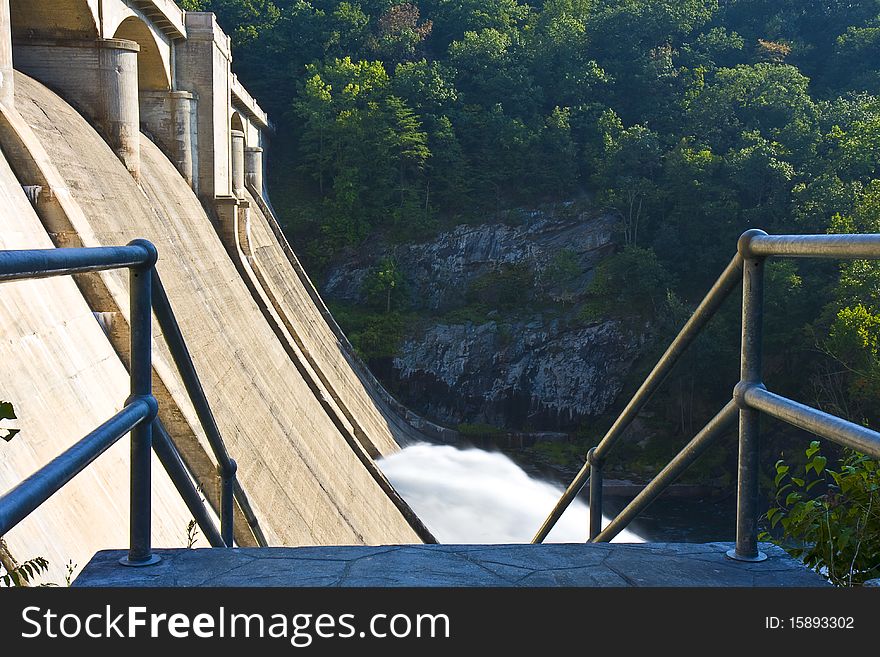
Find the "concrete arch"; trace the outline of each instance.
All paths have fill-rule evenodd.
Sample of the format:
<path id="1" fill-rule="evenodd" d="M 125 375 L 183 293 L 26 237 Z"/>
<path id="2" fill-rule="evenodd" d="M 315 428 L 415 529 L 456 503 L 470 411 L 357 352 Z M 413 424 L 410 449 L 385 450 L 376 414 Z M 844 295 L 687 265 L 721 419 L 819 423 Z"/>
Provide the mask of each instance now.
<path id="1" fill-rule="evenodd" d="M 138 86 L 140 91 L 166 91 L 171 89 L 171 81 L 168 69 L 160 51 L 159 45 L 149 27 L 140 19 L 136 17 L 128 17 L 120 24 L 112 38 L 123 39 L 135 42 L 141 47 L 138 56 Z"/>
<path id="2" fill-rule="evenodd" d="M 10 0 L 10 16 L 13 38 L 53 38 L 76 39 L 96 38 L 99 36 L 97 11 L 98 0 Z"/>
<path id="3" fill-rule="evenodd" d="M 236 131 L 241 131 L 244 135 L 244 145 L 248 147 L 248 131 L 244 120 L 238 111 L 233 111 L 231 118 L 231 130 Z"/>

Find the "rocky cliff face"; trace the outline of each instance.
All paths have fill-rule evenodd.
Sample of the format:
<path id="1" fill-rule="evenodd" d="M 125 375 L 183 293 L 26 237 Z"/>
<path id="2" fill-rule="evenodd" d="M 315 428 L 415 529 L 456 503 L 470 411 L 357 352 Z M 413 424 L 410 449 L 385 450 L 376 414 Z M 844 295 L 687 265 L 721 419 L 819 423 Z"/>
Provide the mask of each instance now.
<path id="1" fill-rule="evenodd" d="M 398 389 L 406 391 L 407 401 L 429 416 L 446 423 L 475 422 L 513 429 L 541 430 L 571 428 L 578 420 L 603 413 L 620 392 L 624 377 L 639 349 L 639 341 L 621 330 L 618 322 L 603 322 L 590 327 L 566 330 L 558 319 L 547 322 L 538 317 L 531 321 L 504 323 L 492 321 L 481 324 L 436 324 L 420 335 L 405 341 L 399 356 L 394 359 L 395 374 L 399 381 Z"/>
<path id="2" fill-rule="evenodd" d="M 513 224 L 462 225 L 426 243 L 389 246 L 373 242 L 331 270 L 322 291 L 329 300 L 351 304 L 367 304 L 367 291 L 378 261 L 393 262 L 402 283 L 395 302 L 423 318 L 411 327 L 393 359 L 386 383 L 402 402 L 435 421 L 455 426 L 460 423 L 482 423 L 513 430 L 571 430 L 585 418 L 603 413 L 617 396 L 644 340 L 614 320 L 584 319 L 581 305 L 597 264 L 612 251 L 612 217 L 570 213 L 565 218 L 534 211 Z"/>

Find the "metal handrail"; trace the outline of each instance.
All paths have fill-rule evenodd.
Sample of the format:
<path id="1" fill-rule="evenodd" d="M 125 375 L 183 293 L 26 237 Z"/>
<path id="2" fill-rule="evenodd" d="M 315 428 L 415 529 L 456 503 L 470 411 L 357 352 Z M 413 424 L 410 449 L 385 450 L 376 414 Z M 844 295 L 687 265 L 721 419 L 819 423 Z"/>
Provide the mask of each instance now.
<path id="1" fill-rule="evenodd" d="M 120 563 L 135 566 L 150 565 L 160 560 L 151 550 L 151 450 L 155 451 L 189 510 L 213 547 L 233 546 L 233 497 L 238 501 L 258 541 L 265 543 L 255 517 L 237 480 L 235 462 L 228 455 L 156 269 L 158 254 L 154 245 L 145 240 L 135 240 L 126 246 L 0 251 L 0 282 L 126 268 L 130 269 L 130 395 L 122 410 L 45 466 L 0 497 L 0 536 L 8 531 L 55 493 L 126 433 L 131 433 L 130 545 L 128 555 Z M 157 418 L 158 404 L 152 393 L 152 316 L 154 310 L 171 352 L 218 462 L 221 479 L 221 532 L 216 529 L 173 442 Z"/>
<path id="2" fill-rule="evenodd" d="M 742 390 L 743 402 L 751 408 L 765 413 L 777 419 L 880 460 L 880 434 L 865 427 L 786 398 L 769 391 L 759 385 L 749 385 Z"/>
<path id="3" fill-rule="evenodd" d="M 739 435 L 736 547 L 726 555 L 739 561 L 761 561 L 767 557 L 757 549 L 758 493 L 758 454 L 759 420 L 762 413 L 873 457 L 880 459 L 880 433 L 768 391 L 762 381 L 763 277 L 764 262 L 767 257 L 807 257 L 849 259 L 880 259 L 880 234 L 846 235 L 769 235 L 758 229 L 744 232 L 738 242 L 737 254 L 598 445 L 589 451 L 586 462 L 542 525 L 532 542 L 541 542 L 586 482 L 590 480 L 590 542 L 610 541 L 621 531 L 712 444 L 719 438 L 738 415 Z M 630 424 L 686 348 L 705 325 L 736 284 L 740 272 L 743 280 L 741 361 L 740 382 L 734 387 L 733 398 L 603 530 L 602 525 L 602 466 L 605 458 L 625 428 Z"/>
<path id="4" fill-rule="evenodd" d="M 179 493 L 189 509 L 209 544 L 213 547 L 223 547 L 227 545 L 209 514 L 199 493 L 193 483 L 189 473 L 170 437 L 161 422 L 155 419 L 153 430 L 153 449 Z"/>
<path id="5" fill-rule="evenodd" d="M 593 463 L 605 457 L 625 430 L 632 422 L 703 328 L 712 318 L 740 281 L 743 259 L 738 253 L 726 267 L 693 314 L 688 320 L 597 446 L 591 451 L 592 455 L 577 474 L 540 528 L 531 542 L 539 543 L 544 540 L 558 520 L 586 483 Z"/>
<path id="6" fill-rule="evenodd" d="M 627 526 L 629 522 L 650 504 L 700 456 L 723 435 L 737 417 L 738 407 L 731 401 L 703 427 L 694 437 L 628 505 L 602 530 L 594 538 L 594 542 L 606 542 L 611 540 Z"/>
<path id="7" fill-rule="evenodd" d="M 164 338 L 207 439 L 218 464 L 218 473 L 221 479 L 221 534 L 223 542 L 230 547 L 233 543 L 233 528 L 234 500 L 238 502 L 259 545 L 266 546 L 267 542 L 242 488 L 237 483 L 237 464 L 229 455 L 219 430 L 172 308 L 157 270 L 152 268 L 152 299 L 153 309 Z"/>
<path id="8" fill-rule="evenodd" d="M 138 426 L 149 422 L 151 417 L 156 411 L 156 405 L 140 399 L 127 405 L 112 417 L 53 460 L 3 495 L 0 499 L 0 535 L 4 534 L 26 517 L 123 436 Z"/>

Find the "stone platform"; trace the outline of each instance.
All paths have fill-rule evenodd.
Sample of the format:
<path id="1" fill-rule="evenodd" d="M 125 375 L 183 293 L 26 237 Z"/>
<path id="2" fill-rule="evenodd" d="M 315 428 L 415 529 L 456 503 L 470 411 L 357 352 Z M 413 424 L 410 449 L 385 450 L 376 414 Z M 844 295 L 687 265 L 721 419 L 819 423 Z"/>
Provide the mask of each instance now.
<path id="1" fill-rule="evenodd" d="M 135 568 L 119 565 L 119 559 L 127 554 L 122 549 L 97 552 L 72 585 L 78 587 L 529 587 L 826 587 L 828 582 L 774 545 L 760 545 L 768 560 L 757 563 L 736 562 L 724 555 L 732 543 L 685 544 L 612 544 L 333 546 L 329 547 L 176 549 L 155 550 L 163 559 L 154 566 Z"/>

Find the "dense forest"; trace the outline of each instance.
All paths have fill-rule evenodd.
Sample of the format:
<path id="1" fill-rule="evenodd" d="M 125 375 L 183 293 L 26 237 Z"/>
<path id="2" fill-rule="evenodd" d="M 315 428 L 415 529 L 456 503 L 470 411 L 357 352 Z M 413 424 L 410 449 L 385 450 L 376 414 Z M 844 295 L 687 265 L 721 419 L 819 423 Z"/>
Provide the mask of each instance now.
<path id="1" fill-rule="evenodd" d="M 619 251 L 601 267 L 592 285 L 589 312 L 637 316 L 659 327 L 677 325 L 730 258 L 737 235 L 749 227 L 795 232 L 880 231 L 880 28 L 880 0 L 550 0 L 526 4 L 511 0 L 360 0 L 182 0 L 186 9 L 214 11 L 233 38 L 235 68 L 276 122 L 269 187 L 278 210 L 314 276 L 337 255 L 378 233 L 390 240 L 415 239 L 461 221 L 500 219 L 509 208 L 579 198 L 619 216 Z M 769 269 L 769 374 L 794 371 L 787 384 L 803 398 L 858 420 L 876 422 L 880 374 L 880 267 L 859 261 L 842 266 L 780 261 Z M 709 397 L 727 396 L 727 377 L 715 376 L 722 361 L 735 377 L 735 308 L 726 327 L 722 324 L 678 376 L 709 381 Z M 376 286 L 394 286 L 394 271 L 378 271 Z"/>

